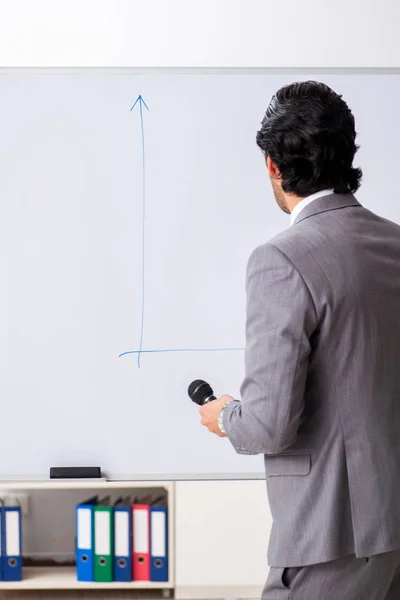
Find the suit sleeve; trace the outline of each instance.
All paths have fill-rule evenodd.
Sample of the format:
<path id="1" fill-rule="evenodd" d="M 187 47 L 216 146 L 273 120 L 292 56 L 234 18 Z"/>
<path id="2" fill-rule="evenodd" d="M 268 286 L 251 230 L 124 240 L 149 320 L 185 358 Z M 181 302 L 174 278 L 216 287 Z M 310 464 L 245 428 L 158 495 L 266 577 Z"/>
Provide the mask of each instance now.
<path id="1" fill-rule="evenodd" d="M 256 249 L 250 258 L 247 271 L 247 298 L 245 378 L 241 388 L 241 401 L 232 402 L 223 413 L 224 429 L 237 452 L 245 454 L 278 454 L 288 449 L 296 440 L 298 430 L 301 423 L 304 404 L 304 395 L 310 349 L 310 337 L 316 326 L 315 308 L 309 291 L 300 274 L 287 257 L 273 245 L 267 244 Z"/>

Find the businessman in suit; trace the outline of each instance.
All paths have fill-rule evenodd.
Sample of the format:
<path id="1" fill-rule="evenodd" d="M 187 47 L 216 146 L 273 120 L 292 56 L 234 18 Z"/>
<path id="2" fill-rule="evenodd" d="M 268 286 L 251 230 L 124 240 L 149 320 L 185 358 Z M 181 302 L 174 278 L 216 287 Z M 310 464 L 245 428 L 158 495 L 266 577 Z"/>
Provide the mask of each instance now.
<path id="1" fill-rule="evenodd" d="M 291 218 L 291 227 L 254 251 L 248 263 L 245 377 L 241 390 L 241 402 L 225 395 L 201 408 L 201 423 L 218 436 L 227 436 L 239 453 L 264 454 L 268 494 L 273 522 L 268 554 L 270 569 L 263 596 L 263 600 L 400 600 L 400 227 L 362 207 L 353 194 L 360 186 L 361 170 L 352 166 L 357 147 L 354 118 L 343 98 L 319 82 L 301 82 L 281 88 L 271 100 L 256 140 L 263 152 L 277 203 Z"/>

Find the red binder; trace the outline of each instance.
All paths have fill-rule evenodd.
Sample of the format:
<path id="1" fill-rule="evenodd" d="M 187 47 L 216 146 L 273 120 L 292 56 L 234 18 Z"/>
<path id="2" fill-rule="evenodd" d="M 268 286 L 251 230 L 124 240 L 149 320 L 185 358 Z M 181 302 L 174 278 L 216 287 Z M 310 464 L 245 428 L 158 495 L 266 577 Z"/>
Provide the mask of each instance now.
<path id="1" fill-rule="evenodd" d="M 133 559 L 132 563 L 133 573 L 133 581 L 150 581 L 150 506 L 146 504 L 132 504 L 133 542 Z"/>

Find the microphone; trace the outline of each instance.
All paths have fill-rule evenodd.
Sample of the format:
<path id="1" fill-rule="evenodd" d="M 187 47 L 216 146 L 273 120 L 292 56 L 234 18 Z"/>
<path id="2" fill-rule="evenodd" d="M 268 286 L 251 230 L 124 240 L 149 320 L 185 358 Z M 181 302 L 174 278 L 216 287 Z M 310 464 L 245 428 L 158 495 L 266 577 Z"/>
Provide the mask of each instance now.
<path id="1" fill-rule="evenodd" d="M 216 400 L 214 393 L 210 385 L 206 382 L 202 380 L 194 380 L 189 386 L 188 390 L 188 394 L 192 401 L 201 406 L 211 401 Z"/>

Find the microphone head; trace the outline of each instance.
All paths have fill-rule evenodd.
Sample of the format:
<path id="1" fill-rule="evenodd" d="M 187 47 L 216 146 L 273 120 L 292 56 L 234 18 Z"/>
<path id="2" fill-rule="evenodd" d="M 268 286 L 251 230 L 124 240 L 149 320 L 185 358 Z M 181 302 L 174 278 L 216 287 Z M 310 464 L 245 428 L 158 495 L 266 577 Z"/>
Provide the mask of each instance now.
<path id="1" fill-rule="evenodd" d="M 213 391 L 210 385 L 206 382 L 202 380 L 194 380 L 189 386 L 188 390 L 188 394 L 192 401 L 199 405 L 202 405 L 208 401 L 216 399 L 215 398 Z"/>

